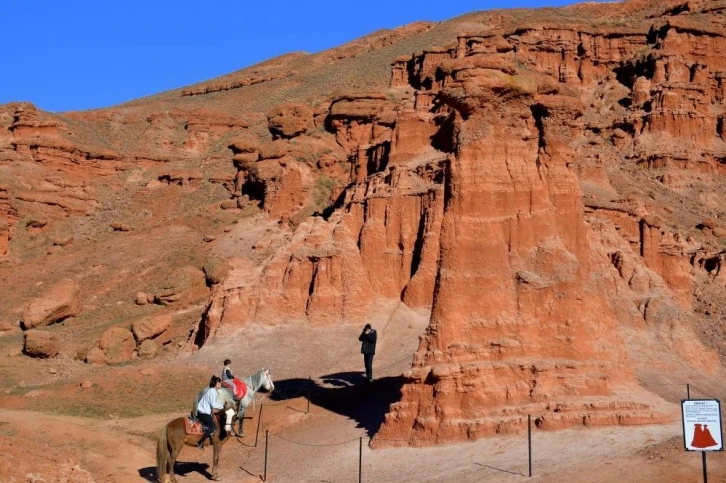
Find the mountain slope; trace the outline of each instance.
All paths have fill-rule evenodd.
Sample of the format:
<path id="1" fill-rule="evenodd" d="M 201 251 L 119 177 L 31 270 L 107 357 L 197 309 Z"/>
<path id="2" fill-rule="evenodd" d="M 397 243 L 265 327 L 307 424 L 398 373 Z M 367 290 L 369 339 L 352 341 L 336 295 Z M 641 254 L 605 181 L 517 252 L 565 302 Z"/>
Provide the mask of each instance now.
<path id="1" fill-rule="evenodd" d="M 723 129 L 724 27 L 722 2 L 630 2 L 619 4 L 586 4 L 560 9 L 479 12 L 437 24 L 423 22 L 378 33 L 319 54 L 289 54 L 213 80 L 106 109 L 51 115 L 26 104 L 0 105 L 0 287 L 9 302 L 0 307 L 4 348 L 18 347 L 26 339 L 13 322 L 35 320 L 34 306 L 54 308 L 36 326 L 60 347 L 55 353 L 91 363 L 113 364 L 163 353 L 184 353 L 214 343 L 220 330 L 252 324 L 298 324 L 301 328 L 369 322 L 382 300 L 432 313 L 399 402 L 393 405 L 379 438 L 421 444 L 522 429 L 527 413 L 544 429 L 583 424 L 640 424 L 664 421 L 662 410 L 637 382 L 667 371 L 673 375 L 719 374 L 724 349 L 724 214 L 726 157 Z M 48 288 L 68 277 L 79 285 L 79 304 L 63 304 Z"/>

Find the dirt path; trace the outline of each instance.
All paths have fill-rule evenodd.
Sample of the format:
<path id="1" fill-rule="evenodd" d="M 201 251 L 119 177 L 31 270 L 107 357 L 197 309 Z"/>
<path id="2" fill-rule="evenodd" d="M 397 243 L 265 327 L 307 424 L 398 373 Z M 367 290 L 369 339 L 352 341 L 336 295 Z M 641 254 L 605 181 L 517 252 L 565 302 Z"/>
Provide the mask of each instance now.
<path id="1" fill-rule="evenodd" d="M 0 482 L 48 481 L 69 482 L 125 482 L 139 479 L 139 469 L 154 463 L 150 458 L 153 445 L 151 440 L 122 431 L 108 430 L 94 420 L 46 415 L 30 411 L 3 410 L 0 416 L 0 441 L 3 457 L 0 464 Z"/>
<path id="2" fill-rule="evenodd" d="M 584 428 L 553 432 L 535 432 L 533 439 L 533 477 L 528 479 L 527 446 L 526 435 L 499 437 L 442 447 L 369 449 L 365 435 L 362 455 L 363 481 L 430 482 L 470 483 L 484 481 L 510 482 L 525 481 L 558 482 L 701 482 L 700 455 L 683 452 L 679 422 L 665 426 L 590 429 Z M 148 481 L 154 477 L 154 441 L 131 433 L 139 428 L 161 423 L 172 415 L 102 422 L 63 417 L 52 417 L 26 411 L 3 411 L 0 438 L 3 455 L 0 465 L 0 482 L 119 482 Z M 225 481 L 258 481 L 264 470 L 264 430 L 269 431 L 268 462 L 268 481 L 287 482 L 356 482 L 358 477 L 359 437 L 365 433 L 354 420 L 313 404 L 310 414 L 305 414 L 307 400 L 300 398 L 263 409 L 263 431 L 255 448 L 256 415 L 247 424 L 247 437 L 229 441 L 222 454 L 220 472 Z M 206 472 L 211 462 L 212 451 L 186 447 L 180 455 L 177 471 L 187 483 L 208 482 Z M 710 453 L 708 457 L 709 481 L 726 481 L 726 460 L 722 453 Z"/>

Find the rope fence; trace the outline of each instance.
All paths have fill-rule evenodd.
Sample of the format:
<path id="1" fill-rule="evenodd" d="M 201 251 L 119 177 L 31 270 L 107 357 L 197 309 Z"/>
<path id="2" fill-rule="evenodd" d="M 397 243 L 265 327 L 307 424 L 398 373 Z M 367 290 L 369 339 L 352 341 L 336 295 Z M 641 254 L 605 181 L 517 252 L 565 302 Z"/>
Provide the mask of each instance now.
<path id="1" fill-rule="evenodd" d="M 264 417 L 263 408 L 289 403 L 289 401 L 303 395 L 307 390 L 307 399 L 308 405 L 306 413 L 310 413 L 310 389 L 315 386 L 315 381 L 310 377 L 307 382 L 302 383 L 293 395 L 284 394 L 284 390 L 277 392 L 287 399 L 281 401 L 264 403 L 260 403 L 255 447 L 257 447 L 260 433 L 264 428 L 265 445 L 264 462 L 264 468 L 262 476 L 263 481 L 267 481 L 268 457 L 271 444 L 276 439 L 284 443 L 309 448 L 327 448 L 338 447 L 354 443 L 358 440 L 359 445 L 358 466 L 358 481 L 362 483 L 362 470 L 363 440 L 367 438 L 370 444 L 371 438 L 364 434 L 340 441 L 325 443 L 317 443 L 295 440 L 268 429 L 280 416 L 270 419 Z M 416 438 L 416 441 L 429 442 L 439 442 L 453 440 L 466 440 L 485 432 L 493 432 L 498 433 L 504 422 L 500 422 L 473 429 L 469 428 L 461 433 L 423 438 Z M 684 399 L 688 399 L 693 395 L 700 395 L 713 399 L 718 398 L 690 383 L 654 383 L 639 381 L 643 386 L 654 386 L 675 388 L 683 392 Z M 529 414 L 526 419 L 527 433 L 527 442 L 528 474 L 523 476 L 532 476 L 532 418 Z M 410 443 L 412 439 L 394 439 L 377 437 L 375 441 L 403 444 Z M 405 362 L 411 363 L 411 357 L 407 357 L 389 364 L 380 369 L 379 372 L 396 366 Z M 668 418 L 667 423 L 681 422 L 681 417 Z M 513 420 L 509 422 L 525 422 L 523 417 L 519 420 Z M 248 454 L 245 461 L 250 459 Z"/>
<path id="2" fill-rule="evenodd" d="M 359 446 L 358 457 L 358 481 L 362 482 L 363 477 L 362 472 L 363 464 L 362 460 L 364 439 L 372 440 L 364 434 L 340 441 L 325 443 L 313 443 L 291 439 L 266 429 L 265 434 L 264 470 L 261 476 L 263 481 L 267 481 L 269 462 L 269 453 L 275 439 L 279 440 L 285 443 L 308 448 L 328 448 L 337 447 L 358 442 Z M 470 429 L 459 434 L 426 438 L 417 438 L 417 441 L 437 442 L 455 439 L 468 439 L 473 435 L 500 428 L 501 422 L 480 427 L 474 430 Z M 499 470 L 527 477 L 533 477 L 532 422 L 532 416 L 528 414 L 526 419 L 527 433 L 527 457 L 528 469 L 527 474 L 506 470 Z M 400 439 L 376 438 L 377 441 L 395 443 L 410 443 L 411 439 Z M 666 423 L 681 422 L 680 417 L 670 418 Z M 291 478 L 296 476 L 278 472 L 278 476 L 287 476 Z"/>
<path id="3" fill-rule="evenodd" d="M 362 469 L 363 441 L 366 437 L 370 443 L 370 439 L 363 435 L 354 438 L 332 443 L 310 443 L 293 440 L 272 432 L 265 430 L 265 446 L 263 472 L 261 476 L 263 481 L 267 481 L 268 474 L 270 443 L 275 438 L 284 442 L 302 447 L 317 448 L 329 448 L 359 442 L 358 461 L 358 481 L 362 483 Z M 438 441 L 455 438 L 459 439 L 491 429 L 499 428 L 502 424 L 493 424 L 473 430 L 468 430 L 462 434 L 420 439 L 417 440 L 421 441 Z M 531 415 L 527 415 L 528 465 L 528 475 L 521 475 L 532 477 L 532 422 Z M 378 438 L 376 439 L 380 441 L 393 442 L 410 442 L 410 440 L 401 440 Z"/>
<path id="4" fill-rule="evenodd" d="M 289 443 L 294 444 L 301 446 L 312 447 L 327 447 L 338 446 L 350 443 L 354 441 L 358 441 L 362 436 L 357 437 L 352 439 L 340 442 L 324 444 L 319 444 L 305 443 L 291 440 L 279 435 L 274 433 L 270 435 L 272 435 L 279 439 Z"/>
<path id="5" fill-rule="evenodd" d="M 312 390 L 318 388 L 318 378 L 314 379 L 310 376 L 307 381 L 302 380 L 291 394 L 286 390 L 276 388 L 264 397 L 265 400 L 258 403 L 256 397 L 253 403 L 259 404 L 259 409 L 254 448 L 249 447 L 243 464 L 247 464 L 252 454 L 258 446 L 260 435 L 264 430 L 264 467 L 261 480 L 267 481 L 268 457 L 271 444 L 276 439 L 284 443 L 307 448 L 328 448 L 339 447 L 357 442 L 359 446 L 358 457 L 358 482 L 362 482 L 363 439 L 367 438 L 370 444 L 371 439 L 365 432 L 355 437 L 336 442 L 320 443 L 298 441 L 269 430 L 274 422 L 284 416 L 284 412 L 272 418 L 263 409 L 285 405 L 302 396 L 306 396 L 307 402 L 305 413 L 309 415 L 312 396 Z M 528 475 L 512 473 L 532 477 L 532 416 L 527 414 L 526 420 L 524 417 L 478 427 L 476 429 L 468 428 L 460 433 L 423 438 L 418 437 L 414 440 L 418 442 L 440 442 L 454 440 L 470 440 L 474 436 L 484 433 L 498 433 L 508 423 L 526 423 L 527 431 L 527 443 Z M 671 397 L 675 391 L 683 395 L 682 399 L 699 399 L 699 395 L 710 400 L 719 398 L 689 382 L 647 382 L 639 379 L 639 385 L 653 388 L 657 387 L 673 389 Z M 410 367 L 413 362 L 413 356 L 409 356 L 387 364 L 375 370 L 379 376 L 405 363 Z M 375 437 L 375 441 L 398 444 L 410 444 L 414 439 L 395 439 Z M 667 424 L 681 421 L 681 416 L 667 419 Z M 270 401 L 270 396 L 278 394 L 282 399 L 278 401 Z M 325 375 L 321 380 L 325 382 Z"/>
<path id="6" fill-rule="evenodd" d="M 413 356 L 408 356 L 400 360 L 378 369 L 379 372 L 382 372 L 392 367 L 402 364 L 403 362 L 407 362 L 412 363 Z"/>

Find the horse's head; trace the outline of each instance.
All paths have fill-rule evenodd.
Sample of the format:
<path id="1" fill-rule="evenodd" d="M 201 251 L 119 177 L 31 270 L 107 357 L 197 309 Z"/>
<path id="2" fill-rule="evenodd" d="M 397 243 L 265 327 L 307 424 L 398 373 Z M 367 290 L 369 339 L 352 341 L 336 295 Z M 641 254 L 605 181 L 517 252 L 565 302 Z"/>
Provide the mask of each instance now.
<path id="1" fill-rule="evenodd" d="M 225 421 L 225 431 L 229 434 L 232 430 L 232 426 L 234 418 L 236 411 L 234 401 L 227 401 L 224 405 L 224 413 L 226 418 Z"/>
<path id="2" fill-rule="evenodd" d="M 266 391 L 270 392 L 274 391 L 274 385 L 269 369 L 263 369 L 262 387 L 264 387 Z"/>

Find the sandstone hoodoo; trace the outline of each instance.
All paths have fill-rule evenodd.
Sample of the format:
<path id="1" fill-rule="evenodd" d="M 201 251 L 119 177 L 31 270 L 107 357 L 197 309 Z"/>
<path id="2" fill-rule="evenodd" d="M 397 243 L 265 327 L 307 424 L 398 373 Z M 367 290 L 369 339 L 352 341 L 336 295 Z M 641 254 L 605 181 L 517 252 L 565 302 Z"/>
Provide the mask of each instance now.
<path id="1" fill-rule="evenodd" d="M 725 2 L 629 0 L 617 3 L 590 3 L 558 9 L 477 12 L 441 23 L 420 23 L 378 33 L 319 54 L 289 54 L 213 80 L 107 109 L 51 114 L 21 102 L 0 107 L 0 359 L 42 368 L 39 386 L 52 373 L 55 385 L 72 372 L 74 394 L 106 390 L 124 370 L 167 381 L 155 390 L 192 384 L 185 368 L 219 364 L 219 349 L 240 351 L 242 368 L 264 351 L 290 380 L 350 370 L 339 335 L 370 322 L 379 333 L 377 361 L 386 369 L 370 387 L 385 393 L 381 427 L 369 428 L 373 447 L 444 444 L 525 431 L 529 414 L 538 430 L 667 423 L 686 383 L 697 379 L 701 388 L 722 379 L 726 349 L 726 115 Z M 1 386 L 0 398 L 17 397 L 10 387 Z"/>
<path id="2" fill-rule="evenodd" d="M 570 144 L 582 135 L 583 104 L 564 89 L 551 90 L 552 83 L 528 70 L 515 69 L 513 56 L 475 54 L 443 61 L 439 109 L 449 113 L 451 139 L 443 140 L 452 150 L 445 181 L 447 195 L 440 232 L 440 256 L 431 321 L 409 374 L 402 401 L 393 405 L 380 434 L 383 439 L 402 435 L 413 442 L 474 437 L 521 428 L 526 413 L 535 413 L 540 427 L 563 427 L 584 422 L 595 424 L 626 422 L 632 424 L 659 421 L 647 408 L 633 403 L 619 404 L 620 414 L 605 404 L 592 413 L 592 401 L 613 395 L 613 386 L 633 379 L 611 305 L 592 278 L 603 276 L 594 262 L 577 179 L 568 165 L 578 160 Z M 555 412 L 556 406 L 568 405 L 568 411 Z"/>

